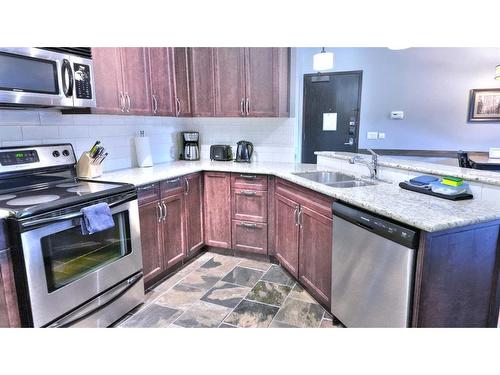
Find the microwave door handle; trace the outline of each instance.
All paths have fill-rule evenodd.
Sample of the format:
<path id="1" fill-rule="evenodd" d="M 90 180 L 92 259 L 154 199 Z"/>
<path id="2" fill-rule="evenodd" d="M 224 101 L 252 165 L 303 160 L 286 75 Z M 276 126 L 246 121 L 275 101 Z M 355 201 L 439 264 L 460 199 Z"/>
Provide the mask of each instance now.
<path id="1" fill-rule="evenodd" d="M 44 225 L 56 222 L 74 219 L 77 218 L 82 217 L 82 213 L 80 211 L 76 212 L 70 213 L 64 215 L 39 219 L 36 219 L 21 223 L 22 228 L 26 228 L 34 226 L 43 224 Z M 135 197 L 135 194 L 130 194 L 124 198 L 113 202 L 109 204 L 109 207 L 112 208 L 131 200 L 131 198 Z"/>
<path id="2" fill-rule="evenodd" d="M 62 68 L 61 68 L 63 91 L 65 96 L 68 97 L 73 97 L 74 77 L 72 69 L 71 64 L 68 59 L 63 59 Z M 66 73 L 67 75 L 67 80 L 66 77 Z"/>

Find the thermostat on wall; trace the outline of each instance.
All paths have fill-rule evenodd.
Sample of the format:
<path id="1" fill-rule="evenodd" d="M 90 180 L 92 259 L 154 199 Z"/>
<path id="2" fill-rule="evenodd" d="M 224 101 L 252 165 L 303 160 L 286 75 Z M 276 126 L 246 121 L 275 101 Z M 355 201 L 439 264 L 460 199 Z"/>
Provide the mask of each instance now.
<path id="1" fill-rule="evenodd" d="M 404 111 L 392 111 L 391 114 L 391 119 L 400 119 L 398 120 L 404 119 Z"/>

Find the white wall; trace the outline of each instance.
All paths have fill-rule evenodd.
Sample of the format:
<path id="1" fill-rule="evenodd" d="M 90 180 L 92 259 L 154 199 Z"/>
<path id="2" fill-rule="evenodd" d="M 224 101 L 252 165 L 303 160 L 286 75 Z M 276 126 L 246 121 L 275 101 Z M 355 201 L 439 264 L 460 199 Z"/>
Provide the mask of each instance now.
<path id="1" fill-rule="evenodd" d="M 363 70 L 359 147 L 363 148 L 400 149 L 455 150 L 487 151 L 489 147 L 500 147 L 500 122 L 492 123 L 472 123 L 467 121 L 470 89 L 500 87 L 500 82 L 494 79 L 495 66 L 500 64 L 500 48 L 412 48 L 401 50 L 391 50 L 387 48 L 326 48 L 335 53 L 335 63 L 333 71 Z M 301 130 L 303 81 L 303 74 L 314 73 L 312 66 L 313 56 L 321 48 L 297 48 L 297 127 Z M 387 133 L 384 140 L 366 140 L 367 131 L 378 131 Z M 389 119 L 392 110 L 405 110 L 405 119 L 400 121 Z M 300 140 L 297 136 L 296 142 L 300 147 Z"/>

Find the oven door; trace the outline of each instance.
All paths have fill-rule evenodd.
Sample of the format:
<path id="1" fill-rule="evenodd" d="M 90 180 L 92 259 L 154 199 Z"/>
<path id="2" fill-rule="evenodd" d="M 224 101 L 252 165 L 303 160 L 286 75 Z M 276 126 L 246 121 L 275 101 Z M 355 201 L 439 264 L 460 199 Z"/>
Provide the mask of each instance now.
<path id="1" fill-rule="evenodd" d="M 33 325 L 37 327 L 44 326 L 87 303 L 99 295 L 103 294 L 142 270 L 142 261 L 137 200 L 116 204 L 111 210 L 115 223 L 115 227 L 90 235 L 83 235 L 81 232 L 79 212 L 73 213 L 65 213 L 63 217 L 72 217 L 66 220 L 59 217 L 48 218 L 54 222 L 21 232 L 21 239 L 27 278 Z M 29 228 L 31 223 L 27 221 L 22 226 Z"/>
<path id="2" fill-rule="evenodd" d="M 73 69 L 69 55 L 35 48 L 0 48 L 0 93 L 0 105 L 7 106 L 28 106 L 51 107 L 73 107 L 74 81 Z"/>

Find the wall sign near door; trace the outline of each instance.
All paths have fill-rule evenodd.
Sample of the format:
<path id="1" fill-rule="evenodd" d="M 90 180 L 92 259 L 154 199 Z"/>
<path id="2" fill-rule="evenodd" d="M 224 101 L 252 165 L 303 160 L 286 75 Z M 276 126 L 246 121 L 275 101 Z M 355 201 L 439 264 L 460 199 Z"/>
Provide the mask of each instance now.
<path id="1" fill-rule="evenodd" d="M 323 131 L 336 131 L 337 129 L 337 113 L 323 113 Z"/>

